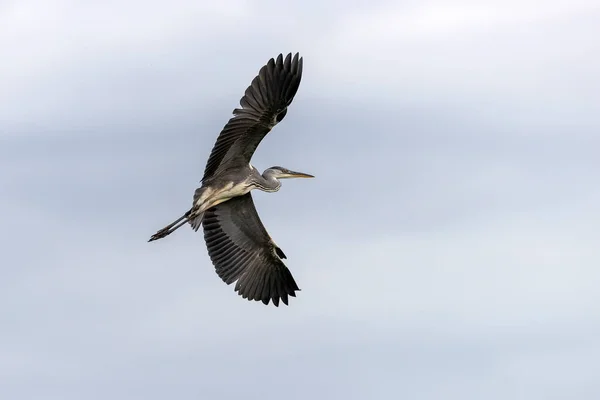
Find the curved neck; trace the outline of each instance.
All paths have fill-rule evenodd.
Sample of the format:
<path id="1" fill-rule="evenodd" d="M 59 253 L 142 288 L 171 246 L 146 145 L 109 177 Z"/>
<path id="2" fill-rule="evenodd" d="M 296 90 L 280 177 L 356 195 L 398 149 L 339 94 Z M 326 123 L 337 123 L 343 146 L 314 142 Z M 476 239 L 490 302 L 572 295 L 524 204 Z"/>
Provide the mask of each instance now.
<path id="1" fill-rule="evenodd" d="M 258 184 L 258 189 L 268 192 L 274 192 L 278 191 L 281 186 L 281 182 L 274 176 L 271 170 L 265 170 L 262 175 L 257 174 L 260 178 Z"/>

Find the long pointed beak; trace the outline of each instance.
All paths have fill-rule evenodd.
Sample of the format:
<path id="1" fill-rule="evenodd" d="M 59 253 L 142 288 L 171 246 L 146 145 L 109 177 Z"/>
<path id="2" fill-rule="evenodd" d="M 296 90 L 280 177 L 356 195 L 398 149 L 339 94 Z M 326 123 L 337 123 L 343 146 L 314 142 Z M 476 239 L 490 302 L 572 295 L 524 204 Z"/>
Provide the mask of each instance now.
<path id="1" fill-rule="evenodd" d="M 314 176 L 312 175 L 300 172 L 290 171 L 288 177 L 291 178 L 314 178 Z"/>

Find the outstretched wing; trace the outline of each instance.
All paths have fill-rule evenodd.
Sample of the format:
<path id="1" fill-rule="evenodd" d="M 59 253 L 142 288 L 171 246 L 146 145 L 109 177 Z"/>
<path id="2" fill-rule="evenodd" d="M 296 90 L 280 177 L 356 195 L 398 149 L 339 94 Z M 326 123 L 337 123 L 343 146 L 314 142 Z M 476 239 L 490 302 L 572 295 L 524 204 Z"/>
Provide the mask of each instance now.
<path id="1" fill-rule="evenodd" d="M 208 160 L 202 181 L 207 180 L 218 171 L 224 170 L 231 167 L 246 167 L 260 142 L 268 134 L 272 128 L 284 118 L 287 112 L 287 108 L 291 103 L 298 89 L 301 80 L 303 60 L 297 52 L 293 59 L 291 53 L 284 59 L 281 53 L 276 60 L 270 59 L 267 64 L 260 69 L 259 73 L 253 80 L 240 101 L 241 108 L 234 109 L 233 116 L 224 127 L 216 141 Z"/>
<path id="2" fill-rule="evenodd" d="M 287 306 L 289 296 L 295 297 L 295 291 L 300 291 L 291 273 L 282 261 L 285 255 L 269 236 L 260 219 L 253 202 L 251 194 L 247 192 L 244 196 L 235 197 L 206 211 L 203 221 L 204 236 L 207 246 L 209 255 L 215 267 L 217 273 L 225 283 L 230 284 L 236 281 L 235 291 L 244 298 L 251 300 L 261 301 L 266 305 L 271 299 L 274 305 L 278 307 L 280 298 Z"/>

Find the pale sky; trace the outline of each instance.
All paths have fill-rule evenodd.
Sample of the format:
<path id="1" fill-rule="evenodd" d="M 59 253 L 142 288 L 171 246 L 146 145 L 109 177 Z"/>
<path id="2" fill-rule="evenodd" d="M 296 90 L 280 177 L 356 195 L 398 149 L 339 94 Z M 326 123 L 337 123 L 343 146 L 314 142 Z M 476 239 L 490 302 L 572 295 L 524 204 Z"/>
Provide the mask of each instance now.
<path id="1" fill-rule="evenodd" d="M 0 398 L 15 400 L 301 399 L 528 400 L 600 398 L 600 157 L 600 4 L 596 1 L 530 0 L 362 2 L 352 1 L 305 1 L 292 6 L 279 1 L 106 1 L 0 1 L 0 167 L 3 264 L 0 271 Z M 243 300 L 215 274 L 201 234 L 185 227 L 162 241 L 147 243 L 149 236 L 188 209 L 216 137 L 253 77 L 271 56 L 298 51 L 304 58 L 303 81 L 284 121 L 263 141 L 252 161 L 259 170 L 278 165 L 316 175 L 316 180 L 286 180 L 278 193 L 254 193 L 255 203 L 264 225 L 289 258 L 286 262 L 302 291 L 280 308 Z"/>

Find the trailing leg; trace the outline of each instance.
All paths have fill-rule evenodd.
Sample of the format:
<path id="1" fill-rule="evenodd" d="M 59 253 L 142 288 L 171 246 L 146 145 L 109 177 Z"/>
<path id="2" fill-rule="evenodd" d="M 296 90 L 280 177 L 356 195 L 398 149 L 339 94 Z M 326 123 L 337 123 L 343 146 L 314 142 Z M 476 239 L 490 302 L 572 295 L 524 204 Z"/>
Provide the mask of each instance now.
<path id="1" fill-rule="evenodd" d="M 188 218 L 191 213 L 191 209 L 182 216 L 170 224 L 161 229 L 151 236 L 149 242 L 166 237 L 167 236 L 188 222 Z"/>

